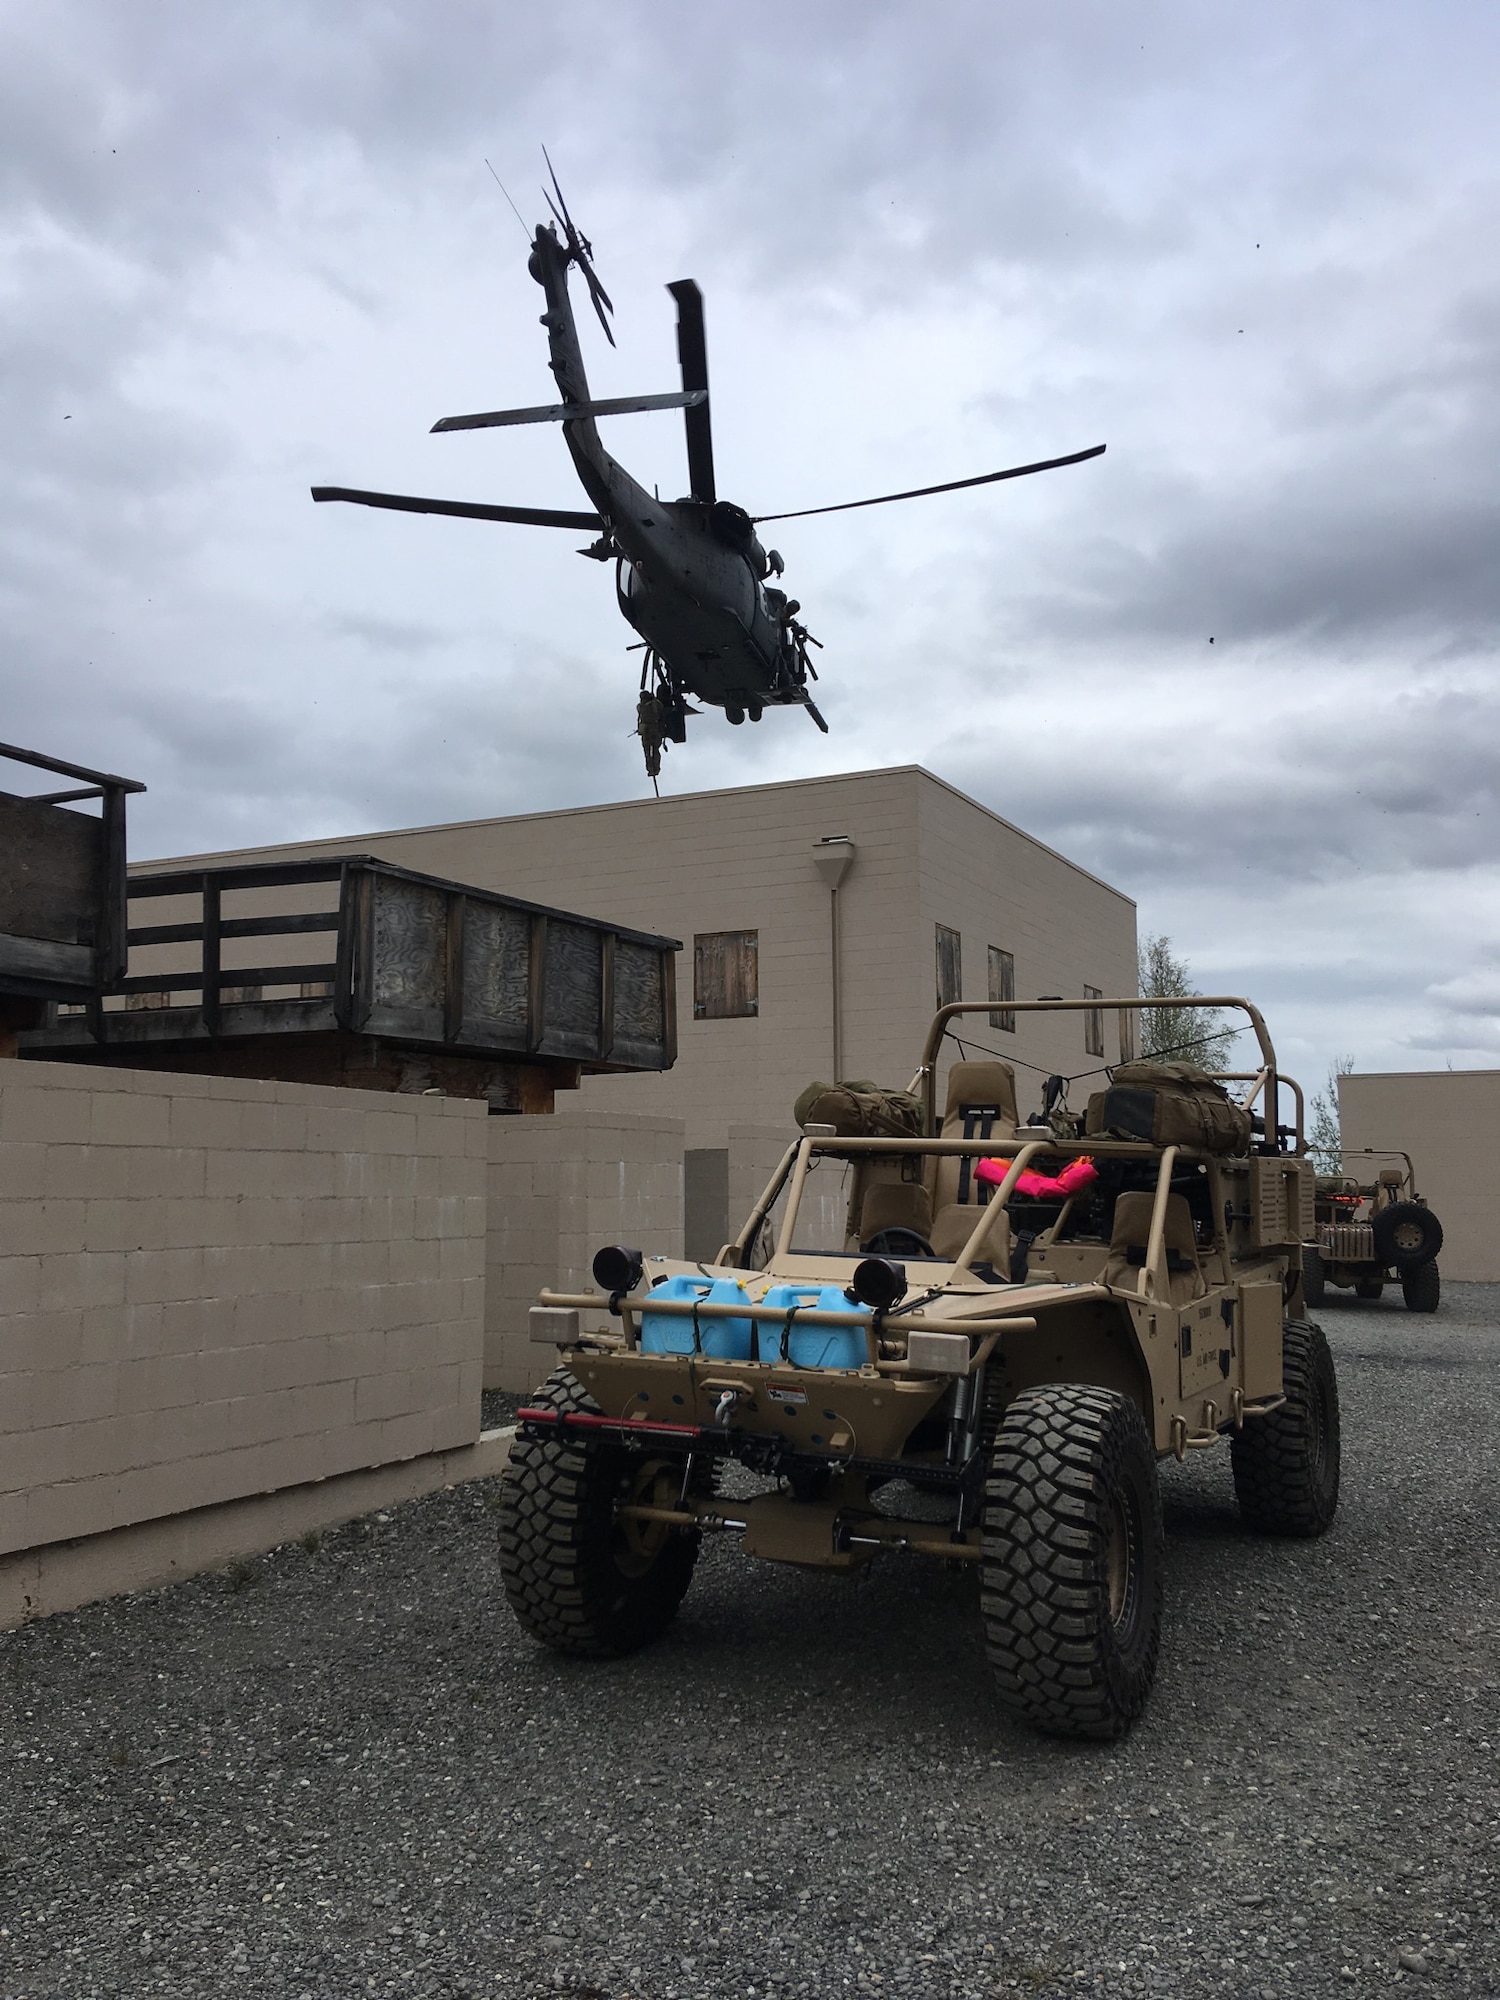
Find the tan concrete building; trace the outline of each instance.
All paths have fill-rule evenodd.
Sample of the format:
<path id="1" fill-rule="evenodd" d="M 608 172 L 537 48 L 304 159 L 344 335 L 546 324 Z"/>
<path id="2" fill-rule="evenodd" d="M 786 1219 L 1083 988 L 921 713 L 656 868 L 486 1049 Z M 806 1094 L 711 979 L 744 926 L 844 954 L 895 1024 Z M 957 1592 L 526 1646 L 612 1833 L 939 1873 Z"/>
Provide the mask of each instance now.
<path id="1" fill-rule="evenodd" d="M 681 1119 L 686 1127 L 687 1236 L 695 1256 L 723 1241 L 728 1210 L 727 1134 L 731 1126 L 789 1131 L 794 1097 L 813 1078 L 867 1078 L 899 1087 L 909 1082 L 930 1017 L 941 998 L 996 998 L 996 1011 L 969 1024 L 970 1036 L 1018 1064 L 1022 1112 L 1038 1104 L 1043 1073 L 1082 1073 L 1120 1057 L 1122 1025 L 1115 1016 L 1006 1016 L 1004 999 L 1135 992 L 1136 910 L 1130 899 L 926 771 L 910 767 L 340 838 L 147 864 L 154 868 L 368 853 L 404 867 L 572 909 L 684 941 L 678 969 L 678 1061 L 670 1074 L 588 1078 L 580 1107 Z"/>
<path id="2" fill-rule="evenodd" d="M 1500 1281 L 1500 1230 L 1496 1227 L 1494 1191 L 1500 1180 L 1500 1068 L 1490 1070 L 1352 1074 L 1339 1081 L 1341 1131 L 1346 1148 L 1394 1148 L 1411 1154 L 1417 1186 L 1444 1227 L 1445 1243 L 1439 1262 L 1445 1278 Z"/>

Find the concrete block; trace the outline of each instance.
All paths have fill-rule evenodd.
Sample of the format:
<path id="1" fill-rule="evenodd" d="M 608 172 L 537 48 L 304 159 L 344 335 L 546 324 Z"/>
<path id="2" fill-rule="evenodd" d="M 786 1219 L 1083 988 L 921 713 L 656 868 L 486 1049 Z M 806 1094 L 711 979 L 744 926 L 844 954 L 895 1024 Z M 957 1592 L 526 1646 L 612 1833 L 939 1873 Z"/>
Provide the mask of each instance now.
<path id="1" fill-rule="evenodd" d="M 124 1252 L 64 1252 L 47 1254 L 41 1258 L 37 1306 L 42 1311 L 85 1311 L 96 1306 L 123 1306 L 126 1296 L 127 1258 Z"/>
<path id="2" fill-rule="evenodd" d="M 195 1405 L 203 1400 L 211 1373 L 205 1356 L 199 1352 L 134 1357 L 115 1365 L 113 1372 L 116 1379 L 116 1406 L 121 1413 L 161 1412 L 185 1405 Z M 109 1413 L 102 1409 L 87 1413 L 101 1415 Z"/>
<path id="3" fill-rule="evenodd" d="M 411 1370 L 404 1370 L 365 1377 L 353 1384 L 355 1422 L 378 1424 L 383 1420 L 409 1414 L 413 1405 L 413 1378 Z"/>
<path id="4" fill-rule="evenodd" d="M 39 1429 L 77 1425 L 112 1416 L 120 1407 L 120 1368 L 115 1362 L 36 1372 L 31 1378 L 32 1385 L 30 1422 Z"/>
<path id="5" fill-rule="evenodd" d="M 24 1142 L 6 1140 L 0 1142 L 0 1201 L 29 1200 L 43 1193 L 46 1153 L 46 1145 L 40 1141 Z"/>
<path id="6" fill-rule="evenodd" d="M 170 1141 L 171 1104 L 168 1098 L 135 1093 L 101 1093 L 90 1097 L 89 1142 L 96 1145 L 165 1146 Z"/>
<path id="7" fill-rule="evenodd" d="M 303 1151 L 307 1146 L 308 1111 L 297 1104 L 273 1101 L 269 1102 L 248 1101 L 242 1106 L 239 1144 L 246 1149 L 288 1152 Z"/>
<path id="8" fill-rule="evenodd" d="M 240 1103 L 180 1094 L 172 1097 L 169 1103 L 168 1137 L 171 1144 L 178 1147 L 215 1151 L 234 1150 L 242 1143 L 242 1108 Z"/>
<path id="9" fill-rule="evenodd" d="M 336 1107 L 313 1106 L 308 1109 L 306 1143 L 309 1151 L 338 1154 L 356 1154 L 362 1152 L 364 1141 L 364 1114 L 362 1109 L 342 1104 Z"/>
<path id="10" fill-rule="evenodd" d="M 27 1255 L 75 1251 L 85 1246 L 86 1203 L 63 1199 L 17 1201 L 0 1201 L 0 1256 Z"/>
<path id="11" fill-rule="evenodd" d="M 81 1311 L 11 1313 L 0 1317 L 0 1369 L 14 1373 L 36 1370 L 65 1370 L 80 1364 L 84 1317 Z M 7 1422 L 4 1410 L 0 1408 L 0 1430 L 20 1427 Z"/>
<path id="12" fill-rule="evenodd" d="M 227 1403 L 237 1403 L 258 1397 L 266 1392 L 271 1382 L 272 1360 L 277 1348 L 258 1345 L 208 1348 L 198 1357 L 203 1396 L 208 1400 Z"/>
<path id="13" fill-rule="evenodd" d="M 92 1107 L 88 1096 L 49 1088 L 29 1088 L 8 1078 L 0 1092 L 0 1146 L 13 1143 L 86 1144 L 90 1134 Z"/>
<path id="14" fill-rule="evenodd" d="M 130 1251 L 165 1247 L 169 1239 L 169 1219 L 173 1204 L 138 1198 L 122 1193 L 114 1198 L 99 1198 L 75 1204 L 82 1212 L 81 1226 L 72 1247 L 91 1251 Z"/>
<path id="15" fill-rule="evenodd" d="M 125 1274 L 120 1303 L 147 1304 L 198 1298 L 205 1294 L 205 1252 L 195 1248 L 179 1248 L 125 1253 L 119 1260 Z"/>
<path id="16" fill-rule="evenodd" d="M 418 1119 L 411 1111 L 396 1111 L 383 1108 L 366 1111 L 364 1144 L 370 1152 L 396 1155 L 410 1160 L 418 1152 Z"/>

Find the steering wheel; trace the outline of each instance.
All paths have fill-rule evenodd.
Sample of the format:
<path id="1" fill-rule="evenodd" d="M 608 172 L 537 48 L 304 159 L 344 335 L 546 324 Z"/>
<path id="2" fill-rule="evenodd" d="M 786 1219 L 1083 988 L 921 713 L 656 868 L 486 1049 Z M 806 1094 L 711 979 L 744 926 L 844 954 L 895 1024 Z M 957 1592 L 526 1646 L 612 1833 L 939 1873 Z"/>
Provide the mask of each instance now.
<path id="1" fill-rule="evenodd" d="M 929 1241 L 913 1229 L 902 1227 L 890 1227 L 877 1232 L 861 1246 L 862 1253 L 871 1256 L 934 1258 L 935 1253 Z"/>

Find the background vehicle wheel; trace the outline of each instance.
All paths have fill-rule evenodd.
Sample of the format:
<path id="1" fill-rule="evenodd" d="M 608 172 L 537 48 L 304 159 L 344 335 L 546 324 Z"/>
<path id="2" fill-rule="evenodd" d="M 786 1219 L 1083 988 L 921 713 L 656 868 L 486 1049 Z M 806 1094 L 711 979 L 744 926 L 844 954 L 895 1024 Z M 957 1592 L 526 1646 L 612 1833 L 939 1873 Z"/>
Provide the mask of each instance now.
<path id="1" fill-rule="evenodd" d="M 1283 1405 L 1265 1416 L 1248 1418 L 1231 1443 L 1231 1467 L 1239 1506 L 1247 1525 L 1261 1533 L 1309 1538 L 1324 1533 L 1336 1515 L 1340 1475 L 1340 1428 L 1337 1384 L 1332 1357 L 1321 1329 L 1308 1322 L 1287 1322 L 1283 1335 Z"/>
<path id="2" fill-rule="evenodd" d="M 1303 1294 L 1306 1307 L 1310 1310 L 1315 1310 L 1324 1303 L 1326 1292 L 1326 1273 L 1322 1257 L 1318 1249 L 1311 1245 L 1302 1245 L 1301 1256 Z"/>
<path id="3" fill-rule="evenodd" d="M 1440 1302 L 1440 1280 L 1438 1264 L 1427 1261 L 1402 1275 L 1402 1288 L 1405 1304 L 1411 1311 L 1428 1313 L 1435 1312 Z"/>
<path id="4" fill-rule="evenodd" d="M 1399 1202 L 1378 1211 L 1371 1218 L 1376 1254 L 1384 1264 L 1394 1265 L 1401 1273 L 1436 1259 L 1443 1247 L 1443 1231 L 1438 1218 L 1429 1210 L 1413 1202 Z"/>
<path id="5" fill-rule="evenodd" d="M 1372 1301 L 1379 1300 L 1383 1293 L 1384 1279 L 1379 1276 L 1356 1279 L 1353 1289 L 1356 1297 L 1362 1300 Z"/>
<path id="6" fill-rule="evenodd" d="M 560 1652 L 583 1657 L 612 1657 L 633 1651 L 659 1636 L 676 1614 L 691 1579 L 701 1537 L 698 1532 L 618 1519 L 617 1507 L 631 1499 L 671 1506 L 681 1490 L 681 1461 L 633 1450 L 612 1433 L 580 1432 L 534 1440 L 517 1435 L 502 1482 L 499 1537 L 501 1571 L 508 1600 L 520 1621 L 538 1640 Z M 597 1407 L 567 1370 L 561 1368 L 531 1400 L 536 1406 L 593 1412 Z M 701 1494 L 712 1490 L 713 1467 L 707 1464 L 694 1484 Z"/>
<path id="7" fill-rule="evenodd" d="M 987 1651 L 1005 1707 L 1043 1732 L 1110 1739 L 1122 1734 L 1142 1708 L 1154 1679 L 1162 1613 L 1163 1532 L 1155 1452 L 1140 1411 L 1128 1397 L 1110 1390 L 1054 1384 L 1025 1391 L 1006 1409 L 992 1450 L 983 1523 L 981 1603 Z"/>

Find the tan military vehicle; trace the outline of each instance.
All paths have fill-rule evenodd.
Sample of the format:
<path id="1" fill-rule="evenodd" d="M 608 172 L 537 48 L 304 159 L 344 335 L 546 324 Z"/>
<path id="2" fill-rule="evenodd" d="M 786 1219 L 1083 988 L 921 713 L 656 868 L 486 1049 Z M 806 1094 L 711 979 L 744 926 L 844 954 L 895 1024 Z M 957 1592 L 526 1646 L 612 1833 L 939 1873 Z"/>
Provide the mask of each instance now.
<path id="1" fill-rule="evenodd" d="M 1048 1123 L 1019 1124 L 1012 1067 L 999 1060 L 954 1060 L 938 1103 L 939 1058 L 946 1033 L 991 1002 L 948 1005 L 934 1019 L 907 1112 L 889 1095 L 868 1111 L 852 1089 L 826 1092 L 735 1240 L 704 1265 L 608 1246 L 593 1261 L 598 1294 L 542 1293 L 532 1337 L 561 1349 L 561 1366 L 523 1411 L 503 1487 L 499 1548 L 508 1600 L 533 1635 L 565 1654 L 614 1656 L 653 1640 L 677 1613 L 705 1530 L 736 1533 L 751 1556 L 842 1571 L 896 1551 L 977 1567 L 987 1651 L 1004 1705 L 1043 1731 L 1108 1738 L 1126 1729 L 1148 1698 L 1160 1640 L 1163 1557 L 1158 1462 L 1227 1443 L 1241 1513 L 1259 1532 L 1316 1536 L 1333 1520 L 1339 1487 L 1339 1406 L 1333 1364 L 1320 1330 L 1302 1318 L 1299 1245 L 1312 1229 L 1313 1179 L 1300 1128 L 1279 1125 L 1283 1086 L 1263 1020 L 1246 1001 L 1194 1001 L 1244 1011 L 1260 1045 L 1260 1068 L 1236 1093 L 1182 1064 L 1122 1066 L 1079 1116 L 1054 1101 Z M 847 1186 L 847 1234 L 834 1250 L 818 1247 L 810 1218 L 829 1211 L 811 1189 L 833 1175 Z M 1174 1004 L 1093 1000 L 1015 1003 L 1018 1011 Z"/>
<path id="2" fill-rule="evenodd" d="M 1308 1309 L 1315 1310 L 1324 1302 L 1328 1285 L 1351 1288 L 1360 1300 L 1379 1300 L 1387 1282 L 1399 1282 L 1408 1310 L 1433 1313 L 1440 1303 L 1441 1287 L 1437 1258 L 1443 1246 L 1443 1227 L 1417 1191 L 1410 1155 L 1394 1150 L 1363 1149 L 1359 1154 L 1346 1148 L 1340 1156 L 1341 1172 L 1317 1178 L 1315 1200 L 1315 1236 L 1302 1247 L 1303 1290 Z M 1350 1166 L 1355 1160 L 1369 1160 L 1372 1168 L 1362 1176 Z"/>

